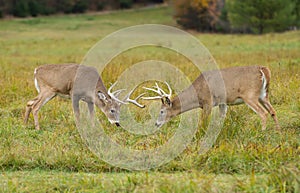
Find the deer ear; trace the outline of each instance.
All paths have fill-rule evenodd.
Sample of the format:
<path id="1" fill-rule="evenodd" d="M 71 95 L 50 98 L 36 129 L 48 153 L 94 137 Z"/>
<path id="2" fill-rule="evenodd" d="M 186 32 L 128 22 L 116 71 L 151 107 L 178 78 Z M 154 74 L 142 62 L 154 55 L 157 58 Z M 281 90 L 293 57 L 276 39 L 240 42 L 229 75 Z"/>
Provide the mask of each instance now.
<path id="1" fill-rule="evenodd" d="M 101 92 L 99 90 L 98 95 L 99 99 L 102 100 L 106 100 L 106 96 Z"/>
<path id="2" fill-rule="evenodd" d="M 167 96 L 165 100 L 169 107 L 170 106 L 171 108 L 172 104 L 169 98 Z"/>
<path id="3" fill-rule="evenodd" d="M 170 107 L 172 107 L 172 103 L 170 99 L 167 97 L 166 97 L 165 101 L 162 99 L 161 99 L 163 104 L 166 104 Z"/>

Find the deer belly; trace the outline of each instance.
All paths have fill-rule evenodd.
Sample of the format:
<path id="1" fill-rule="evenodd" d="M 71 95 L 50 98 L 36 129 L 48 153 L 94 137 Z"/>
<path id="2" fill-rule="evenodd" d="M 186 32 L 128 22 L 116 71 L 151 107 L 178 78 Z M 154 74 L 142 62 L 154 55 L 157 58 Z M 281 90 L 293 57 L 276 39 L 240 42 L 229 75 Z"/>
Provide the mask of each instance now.
<path id="1" fill-rule="evenodd" d="M 60 97 L 70 99 L 71 98 L 69 94 L 66 94 L 58 93 L 58 97 L 59 95 Z"/>
<path id="2" fill-rule="evenodd" d="M 243 99 L 241 98 L 237 98 L 233 101 L 228 102 L 229 105 L 238 105 L 244 103 Z"/>

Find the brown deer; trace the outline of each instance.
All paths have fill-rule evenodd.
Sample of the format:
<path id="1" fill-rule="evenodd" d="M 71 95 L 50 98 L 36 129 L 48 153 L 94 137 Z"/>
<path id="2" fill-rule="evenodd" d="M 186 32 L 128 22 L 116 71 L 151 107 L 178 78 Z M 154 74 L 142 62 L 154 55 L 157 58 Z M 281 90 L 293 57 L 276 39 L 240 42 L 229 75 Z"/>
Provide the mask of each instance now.
<path id="1" fill-rule="evenodd" d="M 38 112 L 43 105 L 58 95 L 71 98 L 75 116 L 78 122 L 80 116 L 79 107 L 79 101 L 82 100 L 87 103 L 91 119 L 94 119 L 94 105 L 96 105 L 106 116 L 111 123 L 120 126 L 119 122 L 120 106 L 123 104 L 127 104 L 131 103 L 136 105 L 141 108 L 145 107 L 136 101 L 143 95 L 138 96 L 136 99 L 130 99 L 130 95 L 134 92 L 135 88 L 129 92 L 123 100 L 117 98 L 124 89 L 111 92 L 116 83 L 113 84 L 107 91 L 96 69 L 92 67 L 75 64 L 48 64 L 36 68 L 34 72 L 34 80 L 35 86 L 38 92 L 38 96 L 27 102 L 24 122 L 27 123 L 30 112 L 32 111 L 34 119 L 35 129 L 39 130 L 40 128 L 38 118 Z"/>
<path id="2" fill-rule="evenodd" d="M 225 117 L 227 110 L 227 105 L 237 105 L 245 102 L 251 109 L 259 115 L 262 121 L 262 130 L 266 128 L 267 115 L 270 114 L 275 122 L 278 129 L 280 128 L 276 115 L 276 113 L 269 101 L 268 91 L 269 87 L 271 74 L 269 69 L 267 67 L 259 66 L 246 66 L 244 67 L 234 67 L 217 70 L 207 71 L 203 73 L 193 82 L 191 86 L 181 92 L 171 100 L 172 91 L 168 83 L 167 84 L 169 91 L 169 95 L 165 92 L 156 84 L 153 89 L 144 87 L 144 89 L 152 91 L 158 94 L 158 96 L 150 97 L 142 97 L 142 99 L 149 100 L 158 99 L 162 99 L 162 104 L 158 119 L 155 125 L 159 127 L 170 120 L 173 117 L 195 108 L 202 108 L 204 117 L 205 118 L 211 114 L 212 107 L 219 106 L 220 116 Z M 193 100 L 192 93 L 195 92 L 197 96 Z"/>

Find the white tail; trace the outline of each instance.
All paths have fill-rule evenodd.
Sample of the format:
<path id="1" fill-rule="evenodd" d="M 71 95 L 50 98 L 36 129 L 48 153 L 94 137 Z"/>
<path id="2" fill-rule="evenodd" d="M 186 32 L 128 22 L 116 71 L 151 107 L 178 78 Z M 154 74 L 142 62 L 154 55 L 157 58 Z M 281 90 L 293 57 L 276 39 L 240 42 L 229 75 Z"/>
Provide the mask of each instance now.
<path id="1" fill-rule="evenodd" d="M 218 70 L 204 72 L 193 82 L 191 86 L 180 93 L 171 100 L 169 95 L 168 95 L 160 89 L 156 83 L 155 89 L 149 88 L 144 88 L 158 94 L 158 96 L 150 97 L 141 97 L 147 100 L 158 99 L 162 99 L 162 105 L 158 119 L 155 126 L 161 126 L 175 116 L 192 109 L 200 107 L 204 110 L 203 114 L 205 119 L 211 113 L 212 107 L 219 106 L 220 114 L 221 116 L 225 117 L 227 110 L 227 105 L 236 105 L 244 102 L 255 112 L 259 115 L 262 121 L 262 129 L 266 129 L 267 114 L 269 113 L 275 121 L 277 128 L 279 128 L 279 126 L 275 111 L 269 101 L 268 94 L 271 73 L 267 67 L 259 66 L 248 66 L 244 67 L 235 67 Z M 190 96 L 194 90 L 196 92 L 198 100 L 190 100 Z M 171 91 L 170 87 L 167 83 L 170 92 Z"/>
<path id="2" fill-rule="evenodd" d="M 51 64 L 41 66 L 35 69 L 34 76 L 34 80 L 35 86 L 38 92 L 38 96 L 28 102 L 26 109 L 24 122 L 27 123 L 30 112 L 32 111 L 34 119 L 35 127 L 38 131 L 40 128 L 38 118 L 38 112 L 42 106 L 57 95 L 65 96 L 71 98 L 76 119 L 78 121 L 80 116 L 79 107 L 79 100 L 85 101 L 88 105 L 89 112 L 92 120 L 94 117 L 94 105 L 101 109 L 111 123 L 115 123 L 119 127 L 119 123 L 120 105 L 125 104 L 132 103 L 142 108 L 145 107 L 137 102 L 141 95 L 135 99 L 130 99 L 130 96 L 135 89 L 131 90 L 124 100 L 118 99 L 118 96 L 124 89 L 111 92 L 112 88 L 116 83 L 109 88 L 109 93 L 103 83 L 101 78 L 95 68 L 76 64 L 61 64 L 55 65 Z"/>

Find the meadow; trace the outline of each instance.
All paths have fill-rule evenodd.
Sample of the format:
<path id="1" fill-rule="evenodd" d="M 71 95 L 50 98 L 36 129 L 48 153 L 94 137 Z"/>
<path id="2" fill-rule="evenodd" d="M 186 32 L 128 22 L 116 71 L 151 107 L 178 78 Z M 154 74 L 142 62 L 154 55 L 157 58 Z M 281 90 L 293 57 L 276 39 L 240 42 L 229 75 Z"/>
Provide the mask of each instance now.
<path id="1" fill-rule="evenodd" d="M 267 65 L 271 70 L 270 100 L 277 112 L 281 130 L 276 130 L 275 125 L 269 116 L 267 129 L 262 132 L 259 117 L 245 105 L 230 107 L 222 130 L 213 148 L 203 155 L 197 153 L 198 140 L 204 131 L 200 126 L 192 142 L 185 151 L 169 163 L 148 171 L 130 171 L 112 166 L 102 161 L 91 152 L 82 140 L 76 128 L 70 100 L 56 98 L 43 107 L 40 113 L 40 123 L 42 130 L 35 131 L 32 115 L 27 126 L 23 124 L 23 119 L 26 102 L 37 95 L 33 80 L 33 71 L 37 66 L 48 63 L 80 63 L 88 50 L 96 43 L 109 34 L 125 27 L 140 24 L 160 24 L 177 26 L 172 17 L 172 10 L 166 6 L 146 9 L 114 12 L 105 14 L 93 13 L 78 15 L 60 15 L 36 18 L 16 19 L 5 19 L 0 21 L 0 187 L 0 192 L 300 192 L 300 58 L 300 31 L 293 31 L 260 35 L 225 34 L 212 34 L 189 32 L 201 41 L 209 50 L 220 67 L 251 65 Z M 146 48 L 144 52 L 131 50 L 115 58 L 104 71 L 102 75 L 105 85 L 109 86 L 125 68 L 137 62 L 149 59 L 160 59 L 176 65 L 193 79 L 198 76 L 199 72 L 190 67 L 190 62 L 183 58 L 176 58 L 173 53 L 157 48 Z M 142 146 L 142 138 L 129 135 L 110 125 L 101 112 L 97 114 L 109 128 L 107 132 L 121 144 L 128 145 L 138 149 Z M 156 137 L 158 143 L 165 142 L 170 134 L 168 128 L 171 123 L 163 127 Z"/>

